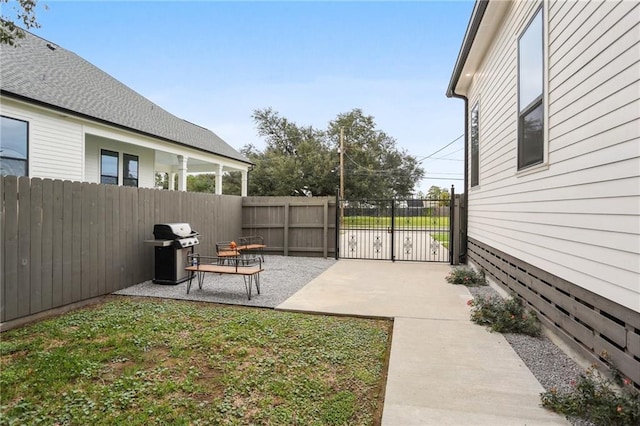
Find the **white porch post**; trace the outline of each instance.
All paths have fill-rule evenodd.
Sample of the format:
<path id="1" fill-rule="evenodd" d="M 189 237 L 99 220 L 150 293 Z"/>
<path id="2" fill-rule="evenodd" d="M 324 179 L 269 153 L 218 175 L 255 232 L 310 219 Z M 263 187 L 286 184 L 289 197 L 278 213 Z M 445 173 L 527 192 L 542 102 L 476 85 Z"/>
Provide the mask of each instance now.
<path id="1" fill-rule="evenodd" d="M 248 188 L 248 173 L 246 170 L 242 171 L 241 172 L 241 194 L 242 198 L 247 196 Z"/>
<path id="2" fill-rule="evenodd" d="M 175 185 L 177 173 L 172 171 L 172 172 L 169 173 L 169 176 L 168 189 L 172 191 L 175 190 Z"/>
<path id="3" fill-rule="evenodd" d="M 218 166 L 218 170 L 216 174 L 215 188 L 215 192 L 218 196 L 222 194 L 222 180 L 223 166 L 224 165 L 220 164 Z"/>
<path id="4" fill-rule="evenodd" d="M 183 191 L 187 191 L 187 167 L 188 157 L 180 155 L 178 155 L 178 171 L 179 173 L 178 190 Z"/>

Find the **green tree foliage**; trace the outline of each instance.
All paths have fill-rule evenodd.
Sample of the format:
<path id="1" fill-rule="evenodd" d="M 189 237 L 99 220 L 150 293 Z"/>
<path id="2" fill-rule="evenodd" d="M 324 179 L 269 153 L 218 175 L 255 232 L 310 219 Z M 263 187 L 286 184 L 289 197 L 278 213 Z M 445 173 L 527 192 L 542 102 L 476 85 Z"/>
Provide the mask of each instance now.
<path id="1" fill-rule="evenodd" d="M 394 139 L 377 128 L 373 117 L 365 115 L 359 108 L 340 115 L 329 123 L 327 130 L 314 129 L 310 126 L 302 127 L 282 117 L 270 108 L 254 111 L 253 116 L 259 135 L 265 138 L 266 147 L 263 152 L 250 145 L 241 150 L 256 165 L 249 178 L 249 194 L 272 195 L 335 195 L 339 184 L 340 127 L 344 129 L 345 198 L 376 199 L 391 198 L 395 196 L 409 196 L 416 184 L 423 176 L 424 172 L 418 165 L 415 158 L 398 149 Z"/>
<path id="2" fill-rule="evenodd" d="M 215 193 L 216 189 L 216 174 L 200 174 L 196 175 L 187 175 L 187 192 L 198 192 Z M 225 172 L 223 178 L 222 193 L 226 195 L 241 195 L 241 172 Z"/>
<path id="3" fill-rule="evenodd" d="M 439 205 L 443 206 L 448 204 L 448 200 L 450 200 L 450 194 L 448 188 L 441 188 L 437 186 L 431 186 L 427 193 L 427 198 L 431 200 L 441 200 Z"/>
<path id="4" fill-rule="evenodd" d="M 345 198 L 362 199 L 385 199 L 397 197 L 406 197 L 412 194 L 415 186 L 424 176 L 424 170 L 418 166 L 416 158 L 397 148 L 395 139 L 377 128 L 373 117 L 365 114 L 359 109 L 355 109 L 347 113 L 341 114 L 333 121 L 329 123 L 328 136 L 338 151 L 340 144 L 339 138 L 340 128 L 344 129 Z"/>
<path id="5" fill-rule="evenodd" d="M 256 124 L 259 135 L 265 138 L 267 147 L 261 152 L 251 145 L 243 148 L 242 153 L 255 163 L 255 169 L 250 173 L 249 184 L 249 194 L 280 196 L 299 195 L 331 195 L 336 193 L 337 179 L 335 172 L 337 165 L 337 153 L 327 144 L 325 133 L 310 126 L 302 127 L 282 117 L 270 108 L 254 111 L 253 118 Z"/>
<path id="6" fill-rule="evenodd" d="M 16 45 L 18 39 L 24 38 L 25 34 L 23 29 L 18 26 L 15 22 L 21 23 L 26 29 L 35 28 L 41 28 L 37 20 L 35 13 L 37 5 L 37 0 L 0 0 L 0 8 L 1 12 L 0 19 L 0 44 L 5 44 L 13 46 Z M 48 8 L 45 4 L 44 9 Z M 10 5 L 13 7 L 6 7 Z"/>

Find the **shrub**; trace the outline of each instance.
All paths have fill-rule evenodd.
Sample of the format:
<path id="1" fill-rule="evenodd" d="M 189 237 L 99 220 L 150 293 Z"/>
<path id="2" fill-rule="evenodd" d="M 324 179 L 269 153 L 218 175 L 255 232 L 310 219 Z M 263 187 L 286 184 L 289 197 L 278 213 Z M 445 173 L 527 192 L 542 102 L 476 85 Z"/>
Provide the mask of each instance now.
<path id="1" fill-rule="evenodd" d="M 632 382 L 626 378 L 621 381 L 622 388 L 615 387 L 612 382 L 599 373 L 594 364 L 574 383 L 572 383 L 573 389 L 570 393 L 559 393 L 555 388 L 541 394 L 542 405 L 558 413 L 563 414 L 567 417 L 572 417 L 584 419 L 598 425 L 640 425 L 640 393 L 633 386 Z"/>
<path id="2" fill-rule="evenodd" d="M 487 326 L 492 331 L 504 333 L 520 333 L 535 336 L 541 335 L 541 327 L 534 313 L 525 307 L 520 299 L 516 297 L 505 299 L 499 296 L 491 296 L 493 297 L 472 299 L 468 303 L 472 308 L 471 319 L 474 323 Z"/>
<path id="3" fill-rule="evenodd" d="M 469 286 L 482 286 L 487 285 L 484 270 L 478 273 L 474 270 L 470 268 L 464 267 L 459 267 L 453 269 L 446 277 L 447 282 L 454 284 Z"/>

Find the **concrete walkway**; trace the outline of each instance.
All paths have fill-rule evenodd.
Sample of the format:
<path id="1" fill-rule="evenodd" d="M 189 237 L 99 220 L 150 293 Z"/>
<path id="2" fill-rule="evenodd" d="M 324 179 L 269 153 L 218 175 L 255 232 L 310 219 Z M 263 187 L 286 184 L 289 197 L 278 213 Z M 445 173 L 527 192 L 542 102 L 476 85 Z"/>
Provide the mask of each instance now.
<path id="1" fill-rule="evenodd" d="M 451 268 L 446 264 L 345 260 L 340 260 L 275 309 L 282 310 L 394 318 L 393 336 L 382 421 L 382 425 L 394 426 L 417 425 L 566 425 L 564 418 L 540 407 L 539 393 L 545 391 L 501 334 L 487 332 L 487 330 L 470 322 L 469 317 L 470 308 L 465 303 L 472 298 L 466 287 L 446 284 L 445 277 Z"/>

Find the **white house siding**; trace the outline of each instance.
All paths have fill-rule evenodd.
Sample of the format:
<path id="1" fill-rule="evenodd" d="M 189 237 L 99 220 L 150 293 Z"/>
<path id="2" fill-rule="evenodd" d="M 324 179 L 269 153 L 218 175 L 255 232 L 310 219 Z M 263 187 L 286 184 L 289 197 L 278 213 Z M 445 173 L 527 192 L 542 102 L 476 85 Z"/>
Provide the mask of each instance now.
<path id="1" fill-rule="evenodd" d="M 56 113 L 35 107 L 3 97 L 0 109 L 0 114 L 9 117 L 29 122 L 29 157 L 28 162 L 29 176 L 33 177 L 81 181 L 83 177 L 83 144 L 82 127 L 80 123 Z"/>
<path id="2" fill-rule="evenodd" d="M 100 182 L 100 150 L 105 149 L 119 153 L 119 174 L 120 184 L 122 184 L 123 168 L 123 158 L 122 154 L 129 154 L 138 156 L 139 160 L 139 187 L 152 188 L 155 186 L 155 172 L 154 168 L 155 160 L 155 152 L 151 149 L 89 134 L 86 135 L 85 174 L 84 181 L 98 183 Z"/>
<path id="3" fill-rule="evenodd" d="M 549 1 L 544 10 L 548 33 L 548 164 L 529 172 L 517 172 L 517 39 L 541 2 L 513 2 L 470 87 L 468 95 L 470 109 L 479 101 L 480 167 L 479 186 L 469 190 L 468 235 L 473 238 L 640 313 L 640 58 L 640 4 L 636 2 L 579 2 Z"/>

